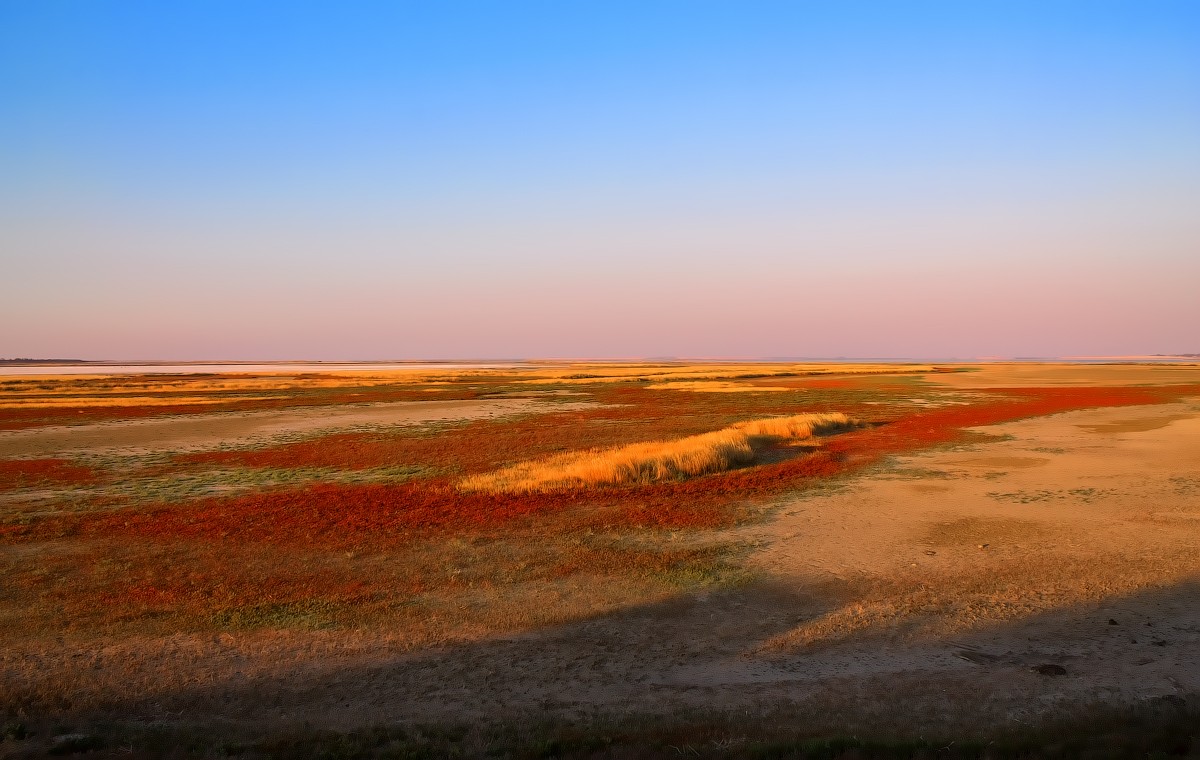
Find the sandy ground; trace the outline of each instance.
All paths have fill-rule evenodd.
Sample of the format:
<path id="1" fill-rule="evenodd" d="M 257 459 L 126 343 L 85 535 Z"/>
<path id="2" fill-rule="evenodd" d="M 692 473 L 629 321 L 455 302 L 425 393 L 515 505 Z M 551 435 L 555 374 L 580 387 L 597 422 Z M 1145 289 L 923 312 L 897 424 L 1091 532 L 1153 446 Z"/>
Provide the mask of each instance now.
<path id="1" fill-rule="evenodd" d="M 197 450 L 227 445 L 243 445 L 279 437 L 390 426 L 430 424 L 591 406 L 584 402 L 558 403 L 551 407 L 537 398 L 454 401 L 419 401 L 311 407 L 273 411 L 212 413 L 139 420 L 125 420 L 73 426 L 56 426 L 13 431 L 0 431 L 0 457 L 40 457 L 87 450 L 95 453 Z"/>
<path id="2" fill-rule="evenodd" d="M 404 643 L 379 633 L 299 632 L 177 637 L 153 641 L 129 641 L 82 651 L 9 652 L 4 658 L 5 677 L 54 678 L 72 669 L 77 698 L 129 718 L 287 725 L 303 721 L 339 729 L 379 722 L 635 713 L 680 715 L 703 709 L 796 710 L 851 730 L 855 725 L 920 730 L 1021 720 L 1094 701 L 1122 703 L 1200 691 L 1200 401 L 1077 412 L 985 428 L 994 438 L 979 444 L 905 457 L 865 474 L 786 500 L 771 521 L 724 536 L 747 542 L 758 580 L 745 587 L 685 595 L 560 627 L 429 650 L 407 651 Z"/>

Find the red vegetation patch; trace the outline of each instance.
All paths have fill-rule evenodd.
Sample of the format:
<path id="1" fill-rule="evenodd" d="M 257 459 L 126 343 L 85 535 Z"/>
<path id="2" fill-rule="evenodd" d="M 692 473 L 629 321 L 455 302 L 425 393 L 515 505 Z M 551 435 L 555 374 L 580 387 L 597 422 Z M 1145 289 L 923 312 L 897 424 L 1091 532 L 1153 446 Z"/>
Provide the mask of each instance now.
<path id="1" fill-rule="evenodd" d="M 605 576 L 618 576 L 633 573 L 650 573 L 664 571 L 694 563 L 709 563 L 720 554 L 721 548 L 664 548 L 652 550 L 632 548 L 572 546 L 554 563 L 540 572 L 532 573 L 544 577 L 568 577 L 578 575 Z"/>
<path id="2" fill-rule="evenodd" d="M 1174 395 L 1161 388 L 1131 388 L 1076 387 L 1072 388 L 1022 388 L 991 391 L 1002 398 L 982 403 L 949 406 L 911 414 L 871 431 L 868 436 L 862 431 L 831 441 L 833 448 L 857 445 L 861 450 L 883 453 L 895 453 L 947 442 L 957 439 L 963 428 L 982 426 L 1088 408 L 1159 403 Z"/>
<path id="3" fill-rule="evenodd" d="M 196 464 L 207 465 L 267 468 L 334 467 L 349 470 L 358 470 L 414 462 L 414 452 L 421 449 L 420 439 L 360 433 L 340 433 L 279 446 L 239 451 L 209 451 L 176 455 L 172 461 L 177 464 L 192 465 Z"/>
<path id="4" fill-rule="evenodd" d="M 870 464 L 886 456 L 953 441 L 967 428 L 1085 408 L 1162 402 L 1179 391 L 1157 388 L 1034 388 L 995 392 L 987 402 L 920 411 L 877 426 L 832 437 L 821 450 L 778 462 L 676 483 L 530 495 L 464 494 L 445 479 L 398 484 L 333 484 L 203 500 L 179 506 L 53 517 L 2 532 L 17 540 L 68 535 L 135 536 L 157 540 L 229 540 L 303 546 L 349 547 L 401 545 L 417 536 L 449 532 L 490 531 L 538 517 L 538 526 L 551 528 L 550 517 L 559 529 L 652 527 L 665 528 L 710 528 L 735 523 L 745 515 L 735 505 Z M 507 423 L 514 428 L 512 439 L 493 430 L 485 443 L 459 429 L 448 435 L 417 440 L 446 456 L 455 455 L 469 470 L 495 458 L 502 441 L 521 446 L 522 453 L 566 441 L 596 443 L 590 427 L 550 425 L 543 441 L 518 440 L 533 431 L 525 424 Z"/>
<path id="5" fill-rule="evenodd" d="M 176 541 L 169 544 L 123 541 L 76 544 L 70 551 L 39 551 L 36 561 L 11 563 L 6 569 L 8 587 L 31 607 L 31 617 L 17 626 L 51 625 L 54 633 L 169 615 L 181 615 L 205 620 L 218 615 L 225 623 L 251 625 L 273 622 L 263 616 L 320 611 L 348 615 L 348 610 L 395 594 L 410 595 L 424 590 L 422 579 L 403 572 L 384 576 L 377 572 L 365 573 L 350 562 L 310 554 L 297 564 L 295 552 L 265 552 L 261 546 L 222 545 L 217 551 L 209 542 Z"/>
<path id="6" fill-rule="evenodd" d="M 571 494 L 497 495 L 459 493 L 451 484 L 322 484 L 311 487 L 197 501 L 184 506 L 166 505 L 156 508 L 53 517 L 27 525 L 9 526 L 0 536 L 28 539 L 125 536 L 165 541 L 182 540 L 257 542 L 302 547 L 352 548 L 397 546 L 423 535 L 450 530 L 456 532 L 495 529 L 527 518 L 561 512 L 572 506 L 581 507 L 567 518 L 577 525 L 613 527 L 633 525 L 671 527 L 715 527 L 730 522 L 730 516 L 713 501 L 713 482 L 694 481 L 664 486 Z M 682 502 L 688 496 L 702 497 L 702 501 Z"/>
<path id="7" fill-rule="evenodd" d="M 95 470 L 62 458 L 23 459 L 0 460 L 0 491 L 39 486 L 88 485 L 96 483 L 99 479 Z"/>
<path id="8" fill-rule="evenodd" d="M 397 465 L 419 465 L 467 473 L 484 472 L 512 462 L 588 447 L 607 447 L 655 439 L 680 437 L 704 432 L 747 417 L 768 414 L 793 414 L 805 411 L 829 411 L 829 404 L 798 404 L 789 399 L 760 399 L 756 408 L 734 399 L 712 397 L 719 394 L 673 392 L 669 395 L 634 387 L 598 390 L 593 396 L 604 406 L 587 409 L 537 414 L 525 417 L 473 421 L 436 435 L 343 433 L 277 446 L 250 450 L 201 452 L 178 455 L 173 462 L 183 464 L 277 468 L 326 467 L 354 470 Z"/>
<path id="9" fill-rule="evenodd" d="M 328 391 L 302 393 L 280 398 L 268 397 L 230 401 L 220 401 L 220 394 L 213 394 L 214 403 L 185 403 L 154 406 L 137 405 L 121 406 L 31 407 L 0 408 L 0 430 L 11 430 L 58 425 L 65 425 L 127 419 L 143 419 L 174 415 L 187 415 L 237 411 L 264 411 L 317 406 L 412 401 L 452 400 L 469 400 L 478 398 L 482 395 L 474 390 L 449 388 L 430 391 L 420 388 L 395 388 L 383 386 L 364 388 L 347 388 L 332 392 Z M 159 394 L 167 398 L 172 394 Z"/>
<path id="10" fill-rule="evenodd" d="M 451 526 L 463 528 L 492 526 L 544 510 L 546 506 L 527 499 L 462 498 L 446 483 L 431 487 L 408 484 L 320 484 L 300 490 L 271 491 L 228 498 L 205 499 L 183 507 L 167 506 L 135 511 L 125 511 L 60 520 L 52 527 L 47 520 L 30 527 L 32 532 L 43 534 L 52 530 L 59 535 L 127 535 L 159 539 L 234 540 L 308 546 L 351 547 L 367 543 L 374 545 L 396 545 L 404 542 L 407 532 Z"/>
<path id="11" fill-rule="evenodd" d="M 89 423 L 121 419 L 141 419 L 161 416 L 203 413 L 221 411 L 230 411 L 236 408 L 233 403 L 225 404 L 186 404 L 155 406 L 138 406 L 34 407 L 6 408 L 0 409 L 0 430 L 12 430 L 61 425 Z"/>
<path id="12" fill-rule="evenodd" d="M 194 615 L 254 606 L 283 605 L 319 601 L 337 604 L 350 604 L 363 601 L 373 594 L 383 592 L 358 579 L 332 576 L 328 571 L 306 572 L 273 568 L 267 573 L 247 573 L 243 567 L 215 566 L 190 569 L 184 572 L 163 572 L 159 564 L 142 562 L 127 576 L 111 579 L 96 596 L 97 600 L 119 618 L 136 619 L 149 613 L 170 612 Z M 389 593 L 397 591 L 413 593 L 414 589 L 396 589 L 394 582 L 385 590 Z"/>

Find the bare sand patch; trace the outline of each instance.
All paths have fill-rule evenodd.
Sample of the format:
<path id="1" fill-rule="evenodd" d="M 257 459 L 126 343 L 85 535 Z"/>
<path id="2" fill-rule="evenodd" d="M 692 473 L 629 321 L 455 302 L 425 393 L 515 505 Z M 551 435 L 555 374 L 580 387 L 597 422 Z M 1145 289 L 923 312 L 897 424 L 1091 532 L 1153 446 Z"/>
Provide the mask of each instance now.
<path id="1" fill-rule="evenodd" d="M 839 574 L 853 567 L 858 570 L 884 573 L 906 565 L 907 553 L 900 549 L 914 536 L 948 519 L 1018 518 L 1075 527 L 1089 535 L 1087 553 L 1098 551 L 1097 540 L 1141 550 L 1138 536 L 1127 533 L 1130 521 L 1147 513 L 1149 505 L 1182 501 L 1178 483 L 1200 475 L 1200 416 L 1189 403 L 1176 403 L 1157 406 L 1079 411 L 978 429 L 1008 439 L 968 446 L 966 451 L 944 451 L 897 458 L 893 467 L 900 472 L 946 472 L 973 462 L 987 469 L 1010 468 L 1012 472 L 971 474 L 921 485 L 938 485 L 949 489 L 923 499 L 913 499 L 909 483 L 885 477 L 859 478 L 843 492 L 802 498 L 777 525 L 788 524 L 792 518 L 805 527 L 803 546 L 790 539 L 761 555 L 762 566 L 781 572 L 820 569 Z M 1082 430 L 1080 426 L 1102 425 L 1129 416 L 1130 409 L 1138 409 L 1141 417 L 1177 421 L 1126 436 L 1098 438 Z M 1027 506 L 993 498 L 998 492 L 1063 494 L 1050 509 L 1032 510 Z M 828 530 L 852 530 L 856 541 L 826 541 Z M 1047 448 L 1061 453 L 1045 455 Z M 1146 545 L 1159 544 L 1157 537 Z"/>
<path id="2" fill-rule="evenodd" d="M 74 452 L 197 450 L 279 437 L 312 434 L 326 431 L 393 426 L 406 426 L 470 420 L 488 417 L 587 407 L 587 402 L 569 402 L 550 405 L 536 399 L 495 399 L 489 400 L 411 401 L 264 411 L 200 414 L 163 418 L 106 422 L 75 426 L 59 426 L 13 431 L 0 431 L 0 457 L 26 456 L 37 457 Z"/>
<path id="3" fill-rule="evenodd" d="M 970 446 L 969 458 L 951 450 L 900 458 L 895 465 L 915 471 L 947 471 L 973 461 L 989 468 L 1006 462 L 1012 472 L 982 472 L 927 485 L 886 478 L 859 478 L 842 491 L 796 499 L 766 533 L 771 545 L 753 561 L 779 584 L 826 590 L 817 612 L 751 650 L 781 667 L 809 674 L 834 672 L 891 673 L 946 688 L 945 709 L 969 696 L 961 687 L 963 675 L 983 683 L 994 697 L 1013 706 L 1046 700 L 1119 702 L 1200 690 L 1200 660 L 1189 647 L 1200 642 L 1200 554 L 1193 520 L 1187 519 L 1191 485 L 1200 474 L 1200 418 L 1192 404 L 1180 403 L 1135 409 L 1143 423 L 1121 436 L 1096 437 L 1083 429 L 1130 418 L 1130 408 L 1074 412 L 985 428 L 1009 439 Z M 1074 678 L 1052 684 L 1030 675 L 1029 667 L 1049 661 L 1063 666 Z M 1031 498 L 995 498 L 1025 494 Z"/>
<path id="4" fill-rule="evenodd" d="M 935 493 L 946 492 L 951 490 L 950 486 L 932 483 L 907 483 L 907 487 L 913 491 L 925 493 Z"/>
<path id="5" fill-rule="evenodd" d="M 1094 433 L 1107 434 L 1114 434 L 1140 432 L 1145 432 L 1161 428 L 1178 421 L 1190 419 L 1196 415 L 1189 414 L 1179 414 L 1181 415 L 1155 416 L 1119 420 L 1097 424 L 1087 424 L 1079 425 L 1080 428 Z"/>
<path id="6" fill-rule="evenodd" d="M 991 468 L 1020 468 L 1037 467 L 1050 463 L 1050 459 L 1043 457 L 994 456 L 996 457 L 974 457 L 954 460 L 953 464 L 959 466 Z"/>

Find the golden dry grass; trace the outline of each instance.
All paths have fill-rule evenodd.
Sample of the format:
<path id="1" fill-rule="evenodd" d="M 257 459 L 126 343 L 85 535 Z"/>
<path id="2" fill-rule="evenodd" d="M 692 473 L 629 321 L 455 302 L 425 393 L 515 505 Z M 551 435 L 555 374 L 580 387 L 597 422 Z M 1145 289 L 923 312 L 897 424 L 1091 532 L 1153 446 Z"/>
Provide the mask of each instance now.
<path id="1" fill-rule="evenodd" d="M 810 440 L 813 436 L 853 427 L 858 423 L 842 413 L 825 413 L 752 420 L 713 432 L 671 440 L 659 440 L 605 449 L 590 449 L 517 464 L 491 473 L 464 478 L 459 485 L 462 490 L 498 493 L 527 493 L 611 485 L 649 483 L 683 479 L 726 470 L 736 466 L 750 464 L 754 459 L 756 445 L 783 440 L 794 441 Z"/>
<path id="2" fill-rule="evenodd" d="M 797 414 L 789 417 L 771 417 L 748 421 L 734 425 L 732 429 L 740 431 L 752 438 L 760 439 L 791 440 L 809 439 L 813 436 L 842 431 L 859 423 L 842 413 Z"/>

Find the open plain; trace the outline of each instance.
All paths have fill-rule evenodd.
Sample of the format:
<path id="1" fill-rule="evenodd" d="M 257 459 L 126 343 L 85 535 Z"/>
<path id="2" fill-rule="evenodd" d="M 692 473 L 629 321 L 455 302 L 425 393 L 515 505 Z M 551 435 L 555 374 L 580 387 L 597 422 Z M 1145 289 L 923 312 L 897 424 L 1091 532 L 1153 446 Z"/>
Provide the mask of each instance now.
<path id="1" fill-rule="evenodd" d="M 689 364 L 667 363 L 543 363 L 485 368 L 167 375 L 25 375 L 0 378 L 0 704 L 6 723 L 3 756 L 77 747 L 127 756 L 186 739 L 195 754 L 277 754 L 337 746 L 347 754 L 727 754 L 832 736 L 999 741 L 1011 733 L 1084 720 L 1088 737 L 1135 720 L 1159 721 L 1174 750 L 1197 750 L 1186 729 L 1200 712 L 1200 371 L 1196 364 Z"/>

